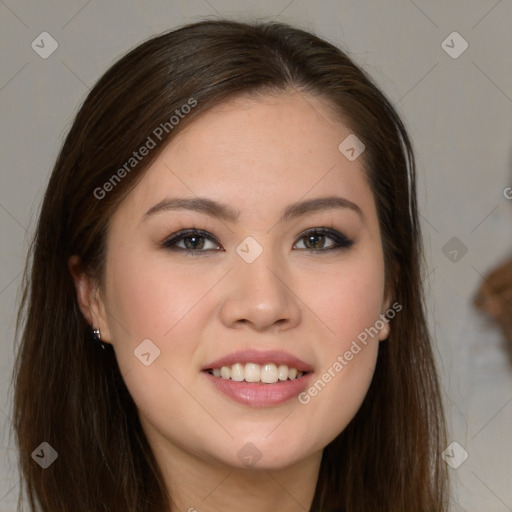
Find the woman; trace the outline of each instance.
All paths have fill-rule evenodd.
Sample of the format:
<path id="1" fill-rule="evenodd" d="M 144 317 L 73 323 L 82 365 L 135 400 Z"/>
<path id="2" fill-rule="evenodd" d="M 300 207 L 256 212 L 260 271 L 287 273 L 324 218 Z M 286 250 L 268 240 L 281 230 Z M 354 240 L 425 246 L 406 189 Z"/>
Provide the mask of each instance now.
<path id="1" fill-rule="evenodd" d="M 15 429 L 21 454 L 20 467 L 31 509 L 106 511 L 244 510 L 329 511 L 446 511 L 447 475 L 440 455 L 445 446 L 445 426 L 437 375 L 424 313 L 420 268 L 421 242 L 416 201 L 414 160 L 409 138 L 393 107 L 372 82 L 343 52 L 313 35 L 285 25 L 204 21 L 158 36 L 135 48 L 108 70 L 85 100 L 59 154 L 42 206 L 20 315 L 21 343 L 15 373 Z"/>

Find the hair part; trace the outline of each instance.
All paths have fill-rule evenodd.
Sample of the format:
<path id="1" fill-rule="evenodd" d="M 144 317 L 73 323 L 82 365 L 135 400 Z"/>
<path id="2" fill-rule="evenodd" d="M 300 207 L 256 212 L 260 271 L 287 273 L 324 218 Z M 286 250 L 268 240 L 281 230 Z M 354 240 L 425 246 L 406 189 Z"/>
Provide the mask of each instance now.
<path id="1" fill-rule="evenodd" d="M 363 405 L 345 430 L 325 448 L 311 512 L 342 507 L 348 512 L 447 511 L 448 475 L 440 454 L 446 444 L 445 423 L 436 368 L 425 316 L 421 277 L 422 251 L 416 200 L 415 167 L 411 142 L 395 109 L 365 73 L 340 50 L 310 33 L 279 23 L 248 24 L 231 21 L 202 21 L 152 38 L 126 54 L 104 74 L 85 99 L 64 142 L 49 181 L 24 276 L 24 286 L 17 327 L 21 342 L 15 366 L 14 427 L 20 454 L 20 473 L 26 490 L 31 510 L 64 511 L 73 510 L 139 512 L 168 511 L 171 500 L 141 426 L 135 405 L 125 385 L 112 350 L 100 351 L 90 342 L 67 265 L 71 255 L 79 255 L 85 270 L 102 282 L 109 218 L 170 140 L 211 107 L 238 96 L 266 95 L 291 91 L 321 97 L 329 111 L 352 130 L 365 145 L 364 166 L 376 203 L 384 256 L 387 288 L 404 311 L 393 319 L 389 338 L 380 345 L 376 370 Z M 31 458 L 31 452 L 45 440 L 59 453 L 59 461 L 43 471 Z M 147 146 L 150 135 L 156 144 L 141 161 L 129 163 L 135 150 Z M 184 112 L 192 97 L 197 104 L 182 117 L 175 111 Z"/>

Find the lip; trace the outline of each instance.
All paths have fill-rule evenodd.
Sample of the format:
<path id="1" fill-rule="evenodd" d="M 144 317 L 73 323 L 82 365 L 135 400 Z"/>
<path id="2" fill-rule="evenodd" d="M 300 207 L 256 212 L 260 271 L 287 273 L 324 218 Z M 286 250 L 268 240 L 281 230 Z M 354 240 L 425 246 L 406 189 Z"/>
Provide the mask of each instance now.
<path id="1" fill-rule="evenodd" d="M 216 389 L 235 401 L 244 405 L 254 407 L 267 407 L 278 406 L 286 402 L 300 394 L 308 385 L 312 376 L 311 372 L 297 379 L 284 381 L 271 384 L 259 383 L 248 383 L 244 381 L 239 382 L 219 377 L 215 377 L 204 370 L 202 373 L 212 384 Z"/>
<path id="2" fill-rule="evenodd" d="M 201 369 L 203 371 L 216 368 L 220 368 L 223 366 L 230 366 L 237 363 L 245 364 L 250 363 L 261 364 L 274 363 L 277 365 L 286 365 L 289 367 L 295 368 L 299 371 L 311 373 L 313 371 L 313 367 L 299 358 L 281 350 L 275 350 L 265 351 L 250 349 L 237 351 L 210 362 Z"/>

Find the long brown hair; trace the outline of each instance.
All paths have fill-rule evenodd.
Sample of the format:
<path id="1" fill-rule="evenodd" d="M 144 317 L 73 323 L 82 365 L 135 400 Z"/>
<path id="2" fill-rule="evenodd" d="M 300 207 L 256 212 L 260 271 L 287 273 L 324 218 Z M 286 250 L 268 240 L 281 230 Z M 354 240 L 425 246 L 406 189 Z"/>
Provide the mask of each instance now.
<path id="1" fill-rule="evenodd" d="M 155 512 L 169 510 L 170 499 L 140 424 L 135 405 L 125 385 L 112 350 L 104 350 L 91 343 L 66 264 L 71 255 L 78 255 L 88 273 L 102 282 L 106 235 L 110 216 L 171 138 L 207 109 L 237 95 L 254 95 L 292 90 L 322 98 L 339 120 L 348 125 L 366 146 L 363 163 L 376 201 L 385 260 L 386 279 L 394 300 L 404 308 L 392 321 L 390 337 L 380 344 L 376 372 L 362 406 L 347 428 L 324 449 L 312 511 L 319 512 L 342 507 L 348 512 L 447 511 L 448 476 L 440 455 L 445 445 L 445 422 L 437 373 L 425 317 L 422 284 L 422 247 L 416 200 L 414 159 L 410 140 L 396 111 L 367 75 L 338 48 L 309 33 L 280 23 L 249 24 L 220 20 L 195 23 L 148 40 L 125 55 L 104 74 L 86 98 L 66 138 L 49 181 L 25 272 L 23 296 L 18 318 L 19 348 L 13 377 L 15 386 L 13 427 L 20 452 L 21 494 L 25 491 L 31 508 L 54 512 L 89 511 Z M 45 440 L 58 452 L 58 460 L 43 471 L 30 455 Z M 156 144 L 143 159 L 126 167 L 135 150 L 147 144 L 149 135 Z M 195 103 L 176 123 L 168 121 L 179 110 Z"/>

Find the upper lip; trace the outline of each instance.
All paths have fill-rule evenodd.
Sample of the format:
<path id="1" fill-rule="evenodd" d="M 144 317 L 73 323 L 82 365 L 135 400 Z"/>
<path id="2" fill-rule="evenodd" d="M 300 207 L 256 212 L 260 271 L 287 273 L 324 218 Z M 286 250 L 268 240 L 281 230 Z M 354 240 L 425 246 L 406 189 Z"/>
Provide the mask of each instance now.
<path id="1" fill-rule="evenodd" d="M 224 356 L 209 363 L 202 368 L 203 371 L 209 369 L 220 368 L 224 366 L 230 366 L 237 363 L 245 364 L 246 363 L 254 363 L 259 364 L 274 363 L 278 365 L 286 365 L 303 372 L 309 372 L 313 371 L 313 367 L 309 364 L 299 358 L 281 350 L 272 350 L 264 351 L 251 349 L 249 350 L 239 350 Z"/>

